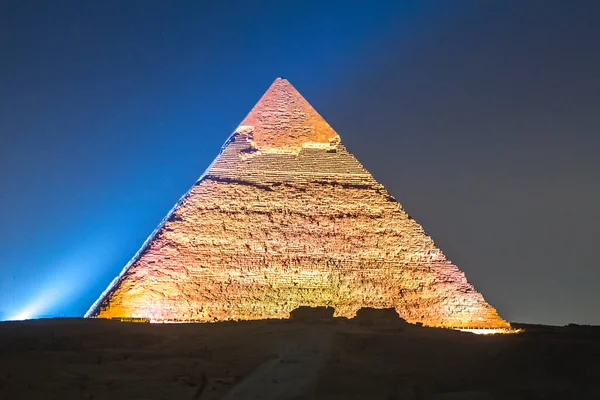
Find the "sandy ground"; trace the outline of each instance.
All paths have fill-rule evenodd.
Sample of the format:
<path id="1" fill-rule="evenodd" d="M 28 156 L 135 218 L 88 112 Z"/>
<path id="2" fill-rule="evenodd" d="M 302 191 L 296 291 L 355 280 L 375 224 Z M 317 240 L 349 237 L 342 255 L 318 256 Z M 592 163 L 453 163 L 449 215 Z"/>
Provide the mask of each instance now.
<path id="1" fill-rule="evenodd" d="M 529 327 L 526 333 L 514 335 L 480 336 L 448 330 L 397 326 L 363 326 L 344 320 L 326 323 L 303 323 L 288 321 L 264 321 L 205 324 L 159 324 L 127 323 L 104 320 L 57 319 L 0 323 L 0 399 L 201 399 L 386 399 L 600 399 L 600 329 L 580 327 L 561 328 Z"/>

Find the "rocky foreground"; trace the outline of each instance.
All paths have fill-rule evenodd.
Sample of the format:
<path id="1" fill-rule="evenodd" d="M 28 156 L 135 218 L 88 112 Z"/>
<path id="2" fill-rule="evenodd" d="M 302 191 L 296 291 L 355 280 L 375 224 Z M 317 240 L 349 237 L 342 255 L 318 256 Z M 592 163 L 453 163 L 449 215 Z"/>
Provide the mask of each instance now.
<path id="1" fill-rule="evenodd" d="M 370 399 L 600 399 L 600 328 L 574 326 L 557 328 L 528 326 L 526 332 L 516 335 L 481 336 L 468 333 L 403 324 L 362 323 L 342 319 L 326 322 L 307 322 L 288 320 L 194 324 L 164 324 L 130 323 L 97 319 L 54 319 L 0 323 L 0 399 Z"/>

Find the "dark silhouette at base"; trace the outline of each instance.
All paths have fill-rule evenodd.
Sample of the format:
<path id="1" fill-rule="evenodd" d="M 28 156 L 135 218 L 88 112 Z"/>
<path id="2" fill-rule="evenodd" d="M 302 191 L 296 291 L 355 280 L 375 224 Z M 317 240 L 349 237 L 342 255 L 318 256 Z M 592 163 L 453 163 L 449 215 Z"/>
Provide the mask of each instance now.
<path id="1" fill-rule="evenodd" d="M 325 307 L 323 306 L 317 307 L 302 306 L 295 309 L 290 312 L 290 319 L 295 321 L 304 322 L 316 322 L 333 321 L 335 308 L 331 307 Z"/>

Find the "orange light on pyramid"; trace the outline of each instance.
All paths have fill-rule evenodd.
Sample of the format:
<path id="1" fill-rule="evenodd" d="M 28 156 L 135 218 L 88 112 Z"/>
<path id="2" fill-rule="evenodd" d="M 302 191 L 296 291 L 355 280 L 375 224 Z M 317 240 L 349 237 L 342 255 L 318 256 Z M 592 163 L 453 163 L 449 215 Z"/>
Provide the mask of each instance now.
<path id="1" fill-rule="evenodd" d="M 179 201 L 130 262 L 85 315 L 90 317 L 147 318 L 156 321 L 208 321 L 234 319 L 288 318 L 290 311 L 300 306 L 332 306 L 338 316 L 352 317 L 360 307 L 395 308 L 406 321 L 441 327 L 503 329 L 510 326 L 467 280 L 458 267 L 448 260 L 423 229 L 341 143 L 339 136 L 305 99 L 284 79 L 277 79 L 226 142 L 220 154 L 192 188 Z"/>

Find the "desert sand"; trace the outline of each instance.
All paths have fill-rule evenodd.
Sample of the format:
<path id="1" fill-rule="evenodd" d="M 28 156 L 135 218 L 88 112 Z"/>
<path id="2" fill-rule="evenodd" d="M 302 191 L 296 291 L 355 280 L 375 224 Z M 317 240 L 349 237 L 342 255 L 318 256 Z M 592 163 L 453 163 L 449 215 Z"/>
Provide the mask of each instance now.
<path id="1" fill-rule="evenodd" d="M 600 399 L 600 328 L 579 326 L 559 327 L 528 326 L 522 334 L 484 336 L 444 329 L 426 328 L 403 324 L 364 325 L 344 319 L 313 323 L 282 320 L 188 324 L 156 324 L 125 322 L 97 319 L 47 319 L 19 322 L 0 322 L 0 399 L 285 399 Z"/>

